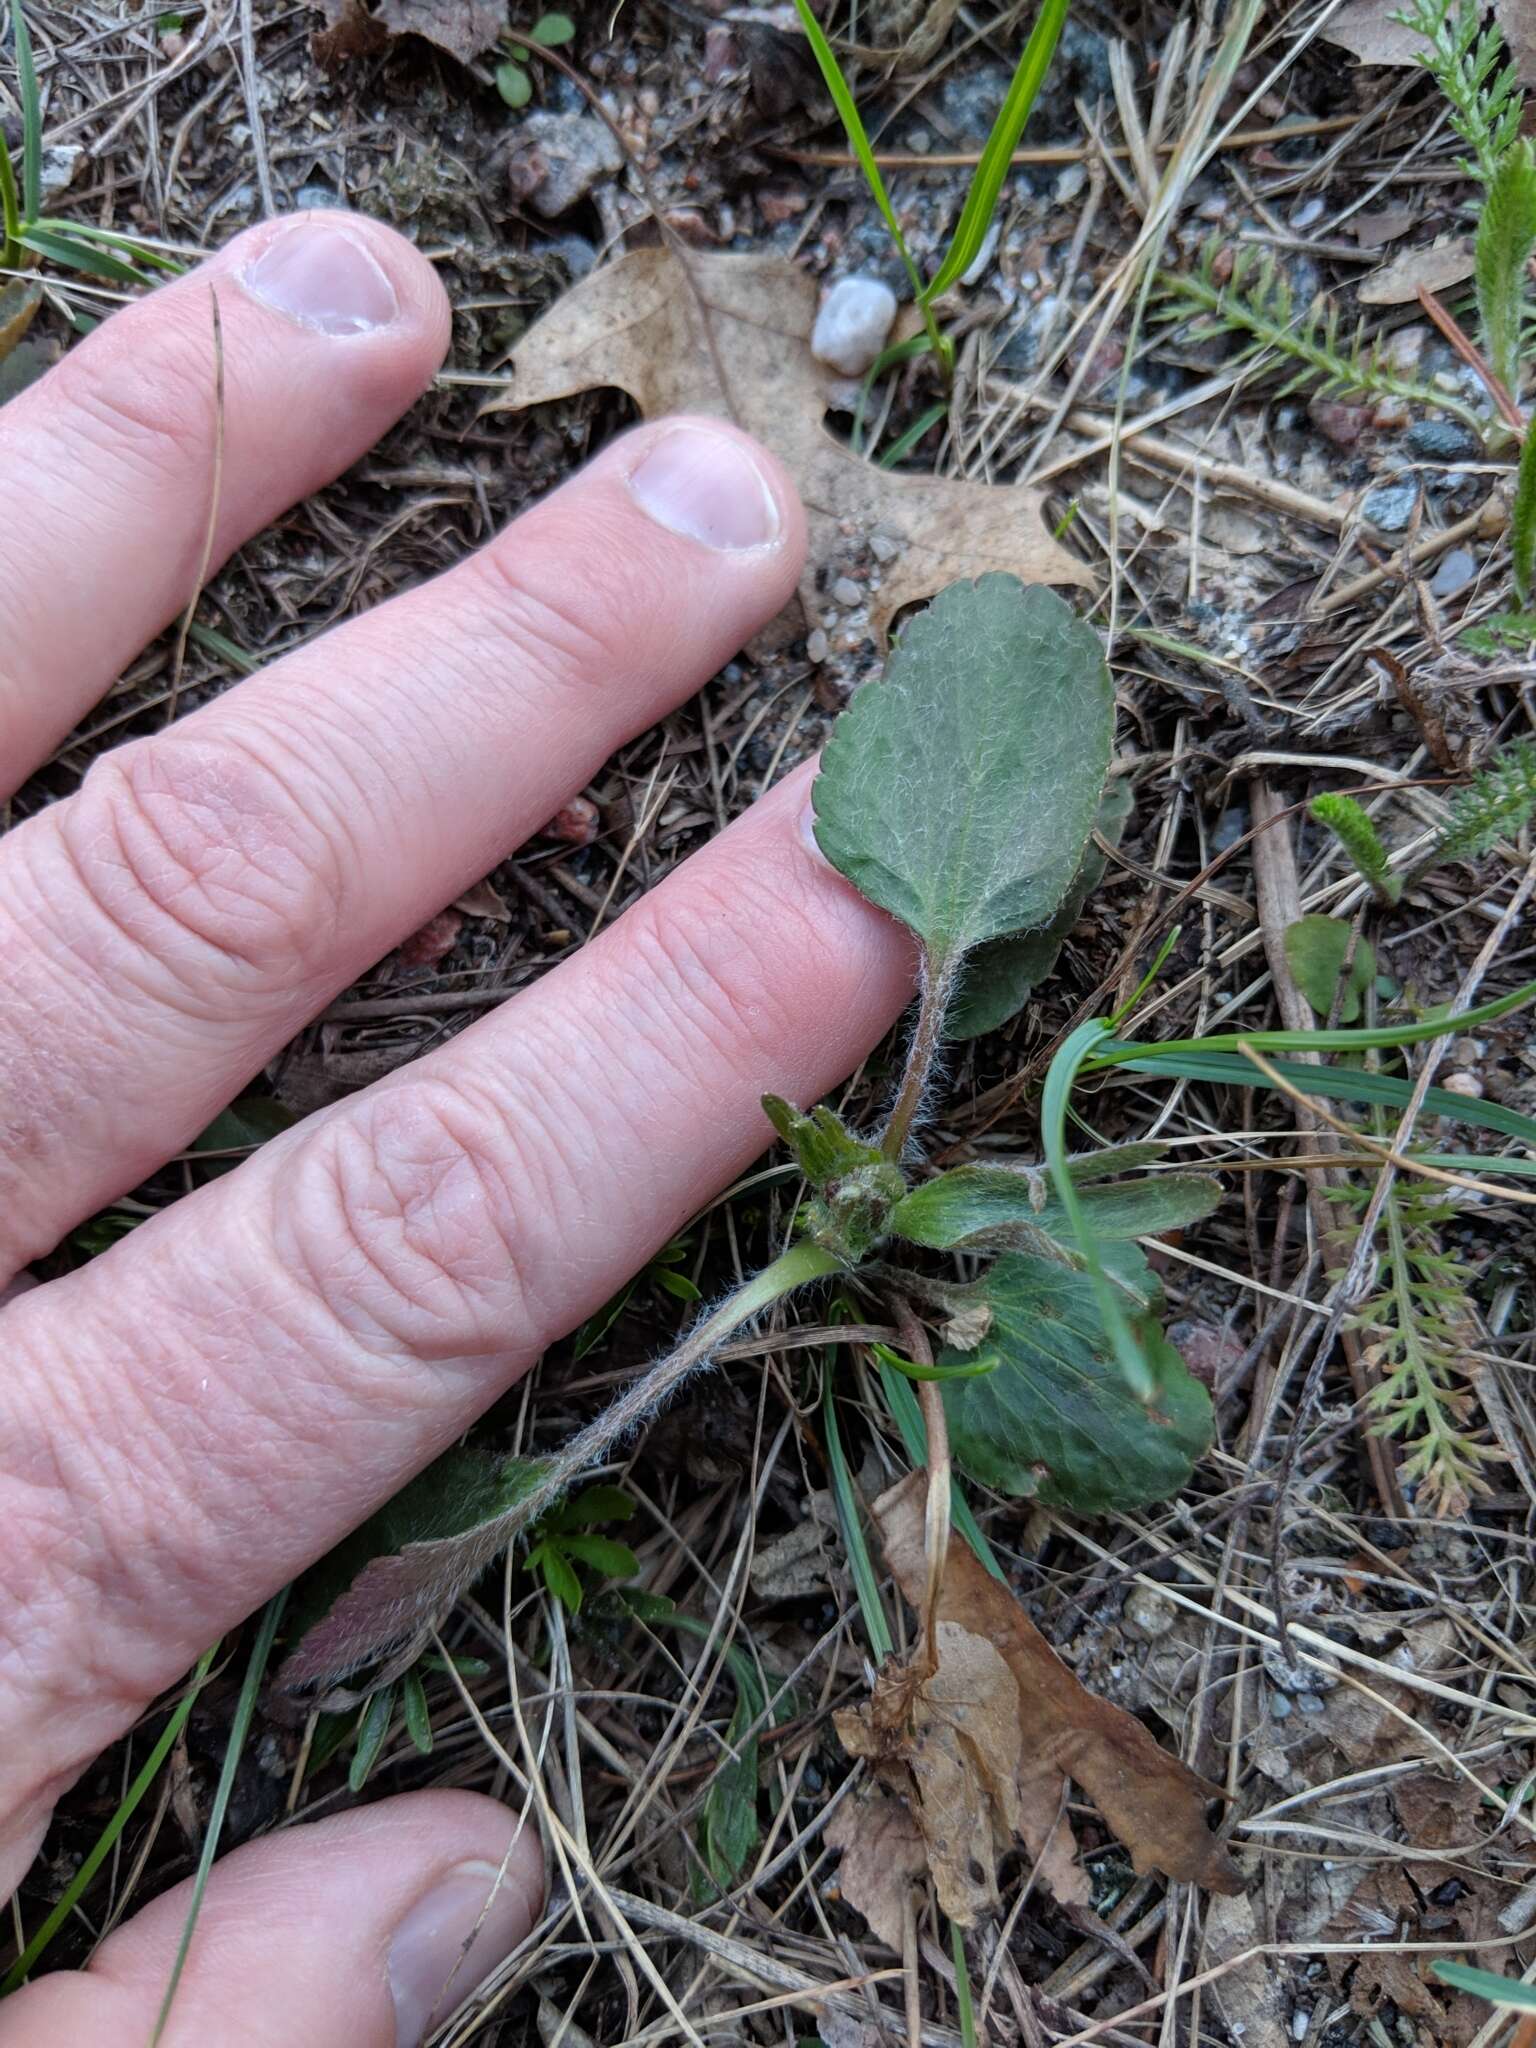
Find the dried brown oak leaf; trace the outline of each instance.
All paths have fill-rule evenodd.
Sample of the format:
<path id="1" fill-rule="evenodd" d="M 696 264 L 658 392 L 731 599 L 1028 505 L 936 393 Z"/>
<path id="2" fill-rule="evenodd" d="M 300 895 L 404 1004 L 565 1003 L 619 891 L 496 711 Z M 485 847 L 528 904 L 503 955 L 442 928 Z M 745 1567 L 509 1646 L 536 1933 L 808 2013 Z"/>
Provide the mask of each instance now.
<path id="1" fill-rule="evenodd" d="M 1529 89 L 1536 85 L 1536 0 L 1495 0 L 1495 16 L 1515 66 L 1520 83 Z M 1524 132 L 1531 133 L 1531 110 L 1528 105 L 1521 124 Z"/>
<path id="2" fill-rule="evenodd" d="M 820 608 L 816 571 L 847 546 L 848 536 L 882 534 L 899 549 L 870 598 L 871 626 L 882 642 L 897 610 L 930 597 L 952 581 L 1004 569 L 1029 582 L 1088 585 L 1090 571 L 1052 539 L 1045 526 L 1040 495 L 1023 487 L 887 472 L 853 454 L 825 428 L 828 374 L 810 353 L 809 337 L 817 306 L 817 285 L 804 271 L 779 257 L 704 252 L 690 255 L 686 266 L 666 247 L 635 250 L 573 286 L 531 329 L 512 354 L 510 391 L 484 410 L 516 410 L 602 386 L 624 390 L 649 420 L 683 410 L 731 417 L 779 455 L 793 475 L 808 513 L 811 546 L 800 598 L 812 619 Z"/>
<path id="3" fill-rule="evenodd" d="M 1067 1777 L 1079 1784 L 1130 1853 L 1137 1872 L 1153 1869 L 1222 1893 L 1242 1891 L 1242 1877 L 1205 1823 L 1205 1807 L 1222 1793 L 1164 1750 L 1132 1715 L 1089 1692 L 1055 1653 L 1004 1585 L 985 1570 L 965 1544 L 950 1544 L 937 1611 L 942 1647 L 946 1627 L 989 1644 L 1016 1683 L 1021 1740 L 1015 1759 L 1019 1822 L 1061 1812 Z M 874 1514 L 887 1562 L 910 1605 L 920 1612 L 925 1590 L 924 1513 L 926 1473 L 913 1473 L 874 1503 Z M 877 1733 L 883 1704 L 877 1696 L 864 1713 Z M 1053 1876 L 1048 1858 L 1046 1880 L 1064 1897 L 1059 1863 Z M 892 1726 L 885 1737 L 890 1755 L 900 1754 Z M 918 1692 L 937 1708 L 931 1683 Z M 884 1713 L 888 1722 L 897 1700 L 894 1687 Z M 994 1817 L 1003 1819 L 1005 1802 L 997 1800 Z M 980 1660 L 971 1652 L 972 1675 Z"/>
<path id="4" fill-rule="evenodd" d="M 1415 303 L 1421 287 L 1437 294 L 1472 277 L 1476 263 L 1472 236 L 1456 236 L 1403 250 L 1360 283 L 1357 295 L 1361 304 L 1394 306 Z"/>
<path id="5" fill-rule="evenodd" d="M 1423 37 L 1394 18 L 1401 9 L 1401 0 L 1350 0 L 1330 16 L 1320 32 L 1322 39 L 1353 53 L 1363 64 L 1381 66 L 1406 66 L 1416 64 L 1426 44 Z"/>
<path id="6" fill-rule="evenodd" d="M 311 38 L 316 60 L 331 68 L 350 58 L 375 54 L 393 38 L 406 33 L 418 35 L 466 65 L 496 46 L 507 19 L 505 0 L 380 0 L 371 8 L 362 0 L 315 0 L 327 24 Z"/>
<path id="7" fill-rule="evenodd" d="M 914 1883 L 929 1868 L 922 1837 L 909 1806 L 901 1799 L 871 1785 L 840 1805 L 824 1832 L 827 1845 L 842 1851 L 838 1882 L 843 1898 L 863 1916 L 878 1939 L 898 1952 L 902 1950 L 906 1901 Z"/>

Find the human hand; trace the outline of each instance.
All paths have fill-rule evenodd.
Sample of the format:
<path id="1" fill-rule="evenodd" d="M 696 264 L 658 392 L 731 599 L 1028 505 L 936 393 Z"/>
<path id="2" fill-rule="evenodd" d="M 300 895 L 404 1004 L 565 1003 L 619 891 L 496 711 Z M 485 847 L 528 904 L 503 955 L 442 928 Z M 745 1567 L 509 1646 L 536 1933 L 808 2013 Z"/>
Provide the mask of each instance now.
<path id="1" fill-rule="evenodd" d="M 795 774 L 582 952 L 450 1045 L 292 1131 L 77 1272 L 9 1300 L 0 1323 L 0 1900 L 22 1879 L 58 1794 L 204 1651 L 426 1463 L 764 1147 L 763 1090 L 809 1104 L 832 1087 L 892 1021 L 910 990 L 907 942 L 814 854 Z M 790 595 L 804 544 L 794 489 L 764 451 L 716 421 L 641 427 L 464 565 L 309 644 L 173 726 L 98 759 L 78 793 L 18 826 L 0 846 L 0 1284 L 181 1148 L 331 996 L 548 819 L 616 747 L 690 694 Z M 0 413 L 0 577 L 11 611 L 0 666 L 0 799 L 18 784 L 190 596 L 204 545 L 215 427 L 209 286 L 218 292 L 226 367 L 225 446 L 215 560 L 355 459 L 427 384 L 447 344 L 448 305 L 427 262 L 374 222 L 311 214 L 253 230 L 193 274 L 118 315 Z M 437 1791 L 266 1837 L 219 1864 L 204 1905 L 166 2048 L 412 2048 L 527 1931 L 541 1890 L 538 1848 L 491 1799 Z M 147 2040 L 188 1906 L 177 1890 L 105 1939 L 87 1973 L 45 1976 L 0 2006 L 0 2048 Z"/>

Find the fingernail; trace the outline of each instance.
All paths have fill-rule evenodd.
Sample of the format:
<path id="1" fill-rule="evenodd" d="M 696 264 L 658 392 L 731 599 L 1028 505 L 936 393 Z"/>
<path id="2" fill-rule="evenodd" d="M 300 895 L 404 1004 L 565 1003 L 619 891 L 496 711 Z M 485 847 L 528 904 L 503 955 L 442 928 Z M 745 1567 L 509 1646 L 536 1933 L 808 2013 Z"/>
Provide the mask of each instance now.
<path id="1" fill-rule="evenodd" d="M 416 1902 L 397 1928 L 388 1956 L 388 1978 L 395 2007 L 397 2048 L 419 2048 L 433 2024 L 445 2020 L 467 1996 L 528 1934 L 531 1924 L 530 1905 L 520 1885 L 504 1881 L 498 1888 L 499 1866 L 475 1860 L 453 1867 L 432 1891 Z"/>
<path id="2" fill-rule="evenodd" d="M 244 285 L 256 298 L 304 326 L 332 336 L 359 335 L 389 324 L 398 314 L 398 302 L 390 280 L 363 242 L 330 225 L 316 222 L 289 228 L 270 242 L 243 274 Z"/>
<path id="3" fill-rule="evenodd" d="M 763 474 L 749 453 L 730 436 L 701 427 L 677 427 L 653 443 L 628 479 L 632 494 L 647 513 L 665 527 L 720 551 L 743 551 L 765 546 L 778 538 L 781 523 L 777 503 Z"/>

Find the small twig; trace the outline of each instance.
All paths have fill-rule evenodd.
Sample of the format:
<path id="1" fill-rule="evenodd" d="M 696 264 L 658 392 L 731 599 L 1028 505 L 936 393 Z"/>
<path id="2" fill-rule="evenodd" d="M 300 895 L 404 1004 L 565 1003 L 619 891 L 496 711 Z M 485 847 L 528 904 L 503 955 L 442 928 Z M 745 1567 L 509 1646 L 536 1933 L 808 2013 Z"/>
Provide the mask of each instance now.
<path id="1" fill-rule="evenodd" d="M 278 211 L 271 173 L 258 89 L 259 73 L 256 51 L 252 0 L 240 0 L 240 58 L 242 85 L 252 154 L 264 216 L 271 219 Z"/>
<path id="2" fill-rule="evenodd" d="M 1425 285 L 1417 287 L 1417 296 L 1422 308 L 1447 342 L 1480 379 L 1506 422 L 1517 436 L 1524 436 L 1525 422 L 1507 387 L 1494 371 L 1486 359 L 1434 293 Z"/>
<path id="3" fill-rule="evenodd" d="M 1358 125 L 1358 116 L 1343 115 L 1292 125 L 1279 125 L 1235 131 L 1219 140 L 1219 149 L 1235 150 L 1348 129 Z M 915 170 L 975 167 L 982 159 L 979 151 L 917 153 L 874 151 L 874 161 L 883 169 Z M 1047 145 L 1017 150 L 1010 159 L 1012 166 L 1074 164 L 1096 157 L 1101 152 L 1078 145 Z M 800 164 L 838 168 L 858 168 L 858 159 L 846 151 L 772 148 L 771 155 Z M 1173 155 L 1182 145 L 1177 139 L 1154 144 L 1156 154 Z M 1129 158 L 1132 153 L 1125 145 L 1110 147 L 1106 153 L 1116 158 Z"/>

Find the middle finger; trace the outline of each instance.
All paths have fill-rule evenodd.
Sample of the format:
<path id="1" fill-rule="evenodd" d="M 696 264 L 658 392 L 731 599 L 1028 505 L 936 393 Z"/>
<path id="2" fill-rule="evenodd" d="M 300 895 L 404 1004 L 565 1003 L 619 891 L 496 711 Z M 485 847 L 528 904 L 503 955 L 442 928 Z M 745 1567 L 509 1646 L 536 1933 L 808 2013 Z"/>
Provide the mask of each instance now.
<path id="1" fill-rule="evenodd" d="M 803 521 L 791 486 L 756 445 L 721 422 L 679 419 L 632 433 L 466 564 L 301 650 L 161 735 L 131 743 L 98 761 L 77 794 L 14 831 L 0 858 L 0 1102 L 8 1105 L 0 1155 L 0 1282 L 183 1145 L 332 995 L 536 829 L 623 742 L 696 689 L 792 591 L 803 550 Z"/>

